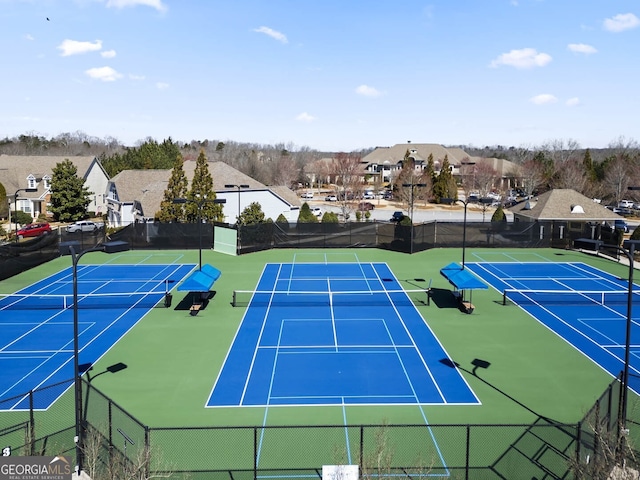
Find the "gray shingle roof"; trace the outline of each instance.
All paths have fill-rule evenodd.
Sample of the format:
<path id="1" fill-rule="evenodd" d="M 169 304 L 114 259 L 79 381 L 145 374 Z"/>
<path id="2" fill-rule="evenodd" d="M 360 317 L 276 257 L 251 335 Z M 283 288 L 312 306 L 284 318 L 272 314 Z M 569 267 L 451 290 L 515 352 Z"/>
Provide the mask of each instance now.
<path id="1" fill-rule="evenodd" d="M 67 159 L 71 161 L 76 167 L 78 176 L 82 178 L 86 176 L 92 164 L 96 158 L 95 156 L 33 156 L 11 155 L 2 154 L 0 157 L 0 182 L 4 185 L 8 195 L 12 195 L 17 189 L 27 188 L 27 178 L 31 173 L 39 179 L 46 175 L 51 176 L 56 164 L 60 163 Z M 21 197 L 28 198 L 38 198 L 43 194 L 44 190 L 42 183 L 38 184 L 38 192 L 32 193 L 20 193 Z"/>
<path id="2" fill-rule="evenodd" d="M 529 201 L 523 202 L 508 209 L 517 216 L 525 217 L 534 220 L 561 220 L 598 221 L 613 220 L 623 218 L 589 198 L 571 189 L 555 189 L 544 193 L 537 197 L 537 201 L 533 199 Z"/>

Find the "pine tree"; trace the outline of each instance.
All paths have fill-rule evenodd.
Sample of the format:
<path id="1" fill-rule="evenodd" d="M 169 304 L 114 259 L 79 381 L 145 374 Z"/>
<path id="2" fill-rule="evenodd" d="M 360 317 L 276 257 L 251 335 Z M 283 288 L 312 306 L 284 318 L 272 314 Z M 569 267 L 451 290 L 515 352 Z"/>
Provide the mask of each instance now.
<path id="1" fill-rule="evenodd" d="M 163 200 L 161 201 L 160 210 L 158 214 L 158 219 L 163 222 L 181 222 L 186 219 L 184 210 L 185 206 L 182 204 L 176 204 L 172 202 L 178 198 L 185 198 L 187 190 L 187 186 L 188 182 L 183 167 L 183 160 L 181 155 L 177 155 L 168 184 L 164 194 Z"/>
<path id="2" fill-rule="evenodd" d="M 299 223 L 318 223 L 318 220 L 311 210 L 307 202 L 304 202 L 300 210 L 299 215 L 297 221 Z"/>
<path id="3" fill-rule="evenodd" d="M 435 201 L 438 203 L 444 198 L 457 199 L 457 186 L 451 172 L 448 157 L 446 154 L 441 167 L 441 171 L 433 185 L 433 193 Z"/>
<path id="4" fill-rule="evenodd" d="M 92 194 L 84 184 L 84 180 L 77 176 L 77 168 L 70 160 L 66 159 L 63 162 L 57 163 L 53 170 L 51 185 L 51 203 L 50 210 L 53 214 L 55 220 L 65 222 L 81 220 L 87 217 L 87 208 L 90 202 L 89 196 Z"/>
<path id="5" fill-rule="evenodd" d="M 188 202 L 185 207 L 186 216 L 186 220 L 190 222 L 196 222 L 199 217 L 204 221 L 222 222 L 224 218 L 222 205 L 212 202 L 217 198 L 213 187 L 213 181 L 209 171 L 207 159 L 203 150 L 201 150 L 197 158 L 191 188 L 187 195 Z"/>

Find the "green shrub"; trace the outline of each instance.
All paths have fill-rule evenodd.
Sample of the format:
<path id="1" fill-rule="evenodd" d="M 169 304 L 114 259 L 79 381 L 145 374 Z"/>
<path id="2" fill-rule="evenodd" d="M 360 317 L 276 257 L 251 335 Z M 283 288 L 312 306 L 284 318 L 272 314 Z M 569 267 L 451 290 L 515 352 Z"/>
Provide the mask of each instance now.
<path id="1" fill-rule="evenodd" d="M 23 225 L 29 224 L 33 222 L 33 217 L 29 214 L 22 211 L 13 211 L 11 215 L 11 219 L 13 224 L 17 223 Z"/>
<path id="2" fill-rule="evenodd" d="M 491 221 L 492 222 L 503 222 L 507 221 L 507 219 L 502 206 L 501 204 L 495 211 L 492 216 Z"/>

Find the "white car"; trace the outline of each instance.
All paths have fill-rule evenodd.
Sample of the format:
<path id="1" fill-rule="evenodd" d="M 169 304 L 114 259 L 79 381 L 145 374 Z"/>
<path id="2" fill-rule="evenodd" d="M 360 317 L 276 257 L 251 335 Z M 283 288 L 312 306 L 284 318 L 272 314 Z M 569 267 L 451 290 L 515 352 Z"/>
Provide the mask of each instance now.
<path id="1" fill-rule="evenodd" d="M 313 207 L 312 206 L 311 211 L 316 217 L 321 218 L 323 214 L 322 209 L 319 207 Z"/>
<path id="2" fill-rule="evenodd" d="M 301 198 L 309 199 L 313 199 L 314 197 L 314 196 L 313 192 L 305 192 L 301 194 Z"/>
<path id="3" fill-rule="evenodd" d="M 66 231 L 70 233 L 81 232 L 94 232 L 98 230 L 99 226 L 95 223 L 91 221 L 78 221 L 72 224 L 71 224 L 66 227 Z"/>

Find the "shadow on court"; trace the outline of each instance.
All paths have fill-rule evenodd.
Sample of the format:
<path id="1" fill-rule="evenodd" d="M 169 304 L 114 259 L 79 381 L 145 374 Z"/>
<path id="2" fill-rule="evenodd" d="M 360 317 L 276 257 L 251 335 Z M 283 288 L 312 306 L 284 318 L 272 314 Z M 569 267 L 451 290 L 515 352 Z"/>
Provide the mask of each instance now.
<path id="1" fill-rule="evenodd" d="M 217 292 L 216 291 L 202 292 L 192 292 L 187 293 L 179 303 L 175 306 L 174 310 L 179 311 L 189 311 L 193 305 L 197 303 L 201 303 L 202 305 L 200 309 L 205 310 L 210 300 L 214 298 Z"/>
<path id="2" fill-rule="evenodd" d="M 460 305 L 456 298 L 453 295 L 451 289 L 432 288 L 430 292 L 431 300 L 438 308 L 453 308 L 458 309 Z"/>
<path id="3" fill-rule="evenodd" d="M 520 478 L 530 478 L 534 480 L 546 478 L 566 478 L 569 473 L 571 455 L 575 452 L 576 433 L 561 423 L 541 415 L 499 388 L 479 376 L 482 370 L 488 369 L 491 365 L 488 361 L 476 358 L 470 362 L 472 369 L 465 368 L 450 359 L 446 358 L 439 362 L 451 368 L 455 368 L 472 375 L 491 388 L 536 416 L 538 418 L 491 464 L 491 469 L 497 473 L 503 478 L 508 478 L 515 468 L 520 471 Z"/>

